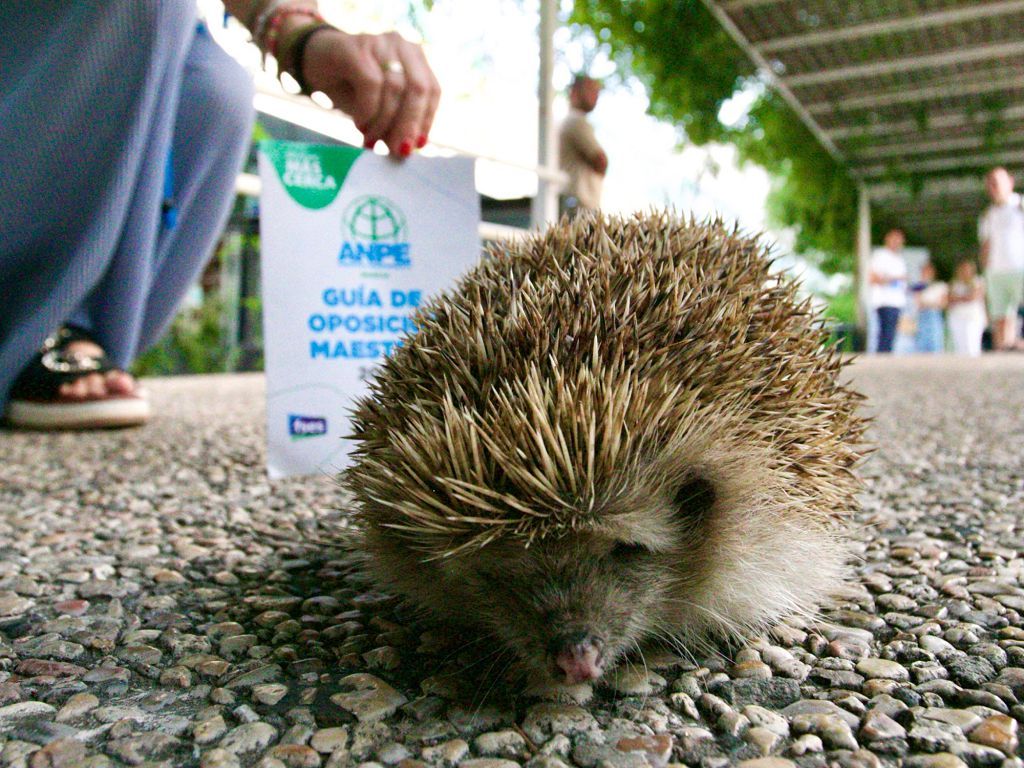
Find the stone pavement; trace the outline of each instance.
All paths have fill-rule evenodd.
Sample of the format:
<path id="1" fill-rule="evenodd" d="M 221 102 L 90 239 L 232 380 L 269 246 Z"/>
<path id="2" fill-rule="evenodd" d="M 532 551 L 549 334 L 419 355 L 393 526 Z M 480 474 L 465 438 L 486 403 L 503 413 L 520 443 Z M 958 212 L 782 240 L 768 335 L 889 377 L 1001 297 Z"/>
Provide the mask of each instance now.
<path id="1" fill-rule="evenodd" d="M 345 497 L 328 477 L 270 483 L 263 476 L 262 378 L 254 375 L 149 381 L 158 418 L 142 431 L 52 435 L 0 432 L 0 766 L 315 766 L 386 765 L 477 768 L 658 767 L 673 763 L 707 766 L 1024 766 L 1019 756 L 1019 724 L 1024 718 L 1024 357 L 1004 356 L 979 360 L 863 360 L 852 371 L 876 418 L 871 434 L 881 449 L 865 467 L 869 485 L 857 527 L 858 577 L 818 625 L 791 622 L 726 657 L 650 659 L 649 671 L 626 668 L 585 707 L 526 701 L 496 685 L 484 701 L 486 670 L 460 651 L 458 641 L 417 623 L 353 577 L 338 551 L 292 543 L 344 522 Z"/>

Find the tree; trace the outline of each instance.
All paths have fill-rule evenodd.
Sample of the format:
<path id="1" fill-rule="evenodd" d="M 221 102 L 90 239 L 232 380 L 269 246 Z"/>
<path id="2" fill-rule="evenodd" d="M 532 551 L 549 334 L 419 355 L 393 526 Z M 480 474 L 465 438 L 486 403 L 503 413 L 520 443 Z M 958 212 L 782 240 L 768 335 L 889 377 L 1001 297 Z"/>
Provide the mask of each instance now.
<path id="1" fill-rule="evenodd" d="M 737 146 L 741 162 L 754 162 L 764 167 L 775 179 L 768 201 L 770 222 L 780 226 L 793 226 L 797 233 L 796 249 L 804 254 L 817 254 L 820 266 L 827 271 L 852 271 L 854 264 L 854 239 L 857 205 L 855 184 L 845 168 L 831 157 L 785 102 L 771 88 L 763 88 L 743 123 L 727 127 L 718 119 L 722 105 L 758 77 L 755 66 L 699 0 L 575 0 L 569 22 L 579 34 L 589 30 L 605 47 L 621 72 L 633 75 L 645 86 L 650 102 L 649 113 L 658 118 L 675 124 L 692 143 L 729 142 Z"/>

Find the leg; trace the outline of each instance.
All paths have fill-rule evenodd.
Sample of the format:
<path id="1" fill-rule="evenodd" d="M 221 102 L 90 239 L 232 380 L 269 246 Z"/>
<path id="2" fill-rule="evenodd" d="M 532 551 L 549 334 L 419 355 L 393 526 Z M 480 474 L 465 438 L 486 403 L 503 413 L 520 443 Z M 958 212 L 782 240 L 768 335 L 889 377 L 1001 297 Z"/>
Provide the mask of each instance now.
<path id="1" fill-rule="evenodd" d="M 172 319 L 182 298 L 206 265 L 223 230 L 235 199 L 236 181 L 251 145 L 255 113 L 253 104 L 254 88 L 251 76 L 207 35 L 198 35 L 188 58 L 181 102 L 176 121 L 174 144 L 175 178 L 181 181 L 175 193 L 180 210 L 177 227 L 166 233 L 158 252 L 157 277 L 148 299 L 136 355 L 156 343 Z"/>
<path id="2" fill-rule="evenodd" d="M 181 299 L 207 262 L 234 200 L 235 180 L 250 143 L 254 115 L 252 78 L 203 31 L 195 35 L 186 59 L 173 135 L 174 195 L 178 210 L 177 224 L 171 229 L 162 231 L 157 246 L 156 257 L 140 309 L 141 320 L 133 346 L 118 350 L 117 363 L 127 365 L 136 356 L 157 341 L 173 317 Z M 88 314 L 94 321 L 104 314 L 108 299 L 105 293 L 90 298 Z"/>
<path id="3" fill-rule="evenodd" d="M 891 353 L 895 336 L 896 328 L 900 311 L 897 307 L 878 307 L 879 329 L 878 353 Z"/>
<path id="4" fill-rule="evenodd" d="M 133 347 L 154 252 L 162 189 L 163 165 L 170 137 L 182 68 L 195 25 L 195 8 L 191 0 L 169 0 L 159 3 L 119 0 L 99 4 L 48 1 L 0 5 L 0 28 L 19 31 L 0 52 L 0 141 L 8 150 L 0 196 L 0 284 L 14 287 L 0 307 L 0 408 L 17 375 L 54 328 L 67 321 L 100 284 L 118 295 L 91 331 L 119 363 L 126 347 Z"/>
<path id="5" fill-rule="evenodd" d="M 1011 349 L 1015 348 L 1017 339 L 1016 328 L 1016 314 L 1005 316 L 1001 322 L 1002 328 L 1002 344 L 1004 349 Z"/>
<path id="6" fill-rule="evenodd" d="M 942 314 L 940 310 L 930 309 L 923 312 L 919 320 L 926 329 L 925 351 L 933 354 L 937 354 L 943 352 L 944 346 Z"/>
<path id="7" fill-rule="evenodd" d="M 963 324 L 959 319 L 958 314 L 955 310 L 951 310 L 947 319 L 949 333 L 952 343 L 954 354 L 960 355 L 964 354 L 965 344 L 965 333 L 963 328 Z"/>
<path id="8" fill-rule="evenodd" d="M 1017 316 L 1019 307 L 1024 299 L 1024 273 L 999 273 L 986 276 L 986 291 L 993 338 L 993 350 L 1015 349 L 1018 335 L 1017 328 Z"/>
<path id="9" fill-rule="evenodd" d="M 968 321 L 966 331 L 966 353 L 970 356 L 976 357 L 981 355 L 982 349 L 982 335 L 984 330 L 985 324 L 984 320 L 980 318 Z"/>
<path id="10" fill-rule="evenodd" d="M 1003 322 L 1001 318 L 993 318 L 991 321 L 992 345 L 993 352 L 1003 349 Z"/>

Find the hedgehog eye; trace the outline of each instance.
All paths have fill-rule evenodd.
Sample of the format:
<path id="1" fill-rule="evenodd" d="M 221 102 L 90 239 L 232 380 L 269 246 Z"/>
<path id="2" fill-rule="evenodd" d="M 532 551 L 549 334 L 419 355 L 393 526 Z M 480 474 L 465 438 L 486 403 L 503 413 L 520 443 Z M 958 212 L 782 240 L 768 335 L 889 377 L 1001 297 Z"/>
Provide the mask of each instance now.
<path id="1" fill-rule="evenodd" d="M 647 547 L 639 543 L 621 541 L 616 543 L 611 552 L 612 557 L 619 559 L 626 559 L 636 557 L 640 555 L 648 554 L 652 551 Z"/>
<path id="2" fill-rule="evenodd" d="M 690 479 L 680 486 L 674 495 L 673 502 L 676 508 L 680 513 L 689 518 L 698 518 L 709 512 L 716 500 L 716 495 L 714 487 L 711 482 L 704 478 L 698 476 Z"/>

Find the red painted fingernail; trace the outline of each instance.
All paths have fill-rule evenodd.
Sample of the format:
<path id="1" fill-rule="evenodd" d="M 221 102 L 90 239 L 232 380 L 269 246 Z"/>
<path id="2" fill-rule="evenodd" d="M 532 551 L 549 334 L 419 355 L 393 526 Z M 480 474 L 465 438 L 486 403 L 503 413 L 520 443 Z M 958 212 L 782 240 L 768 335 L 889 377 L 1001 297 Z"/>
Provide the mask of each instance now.
<path id="1" fill-rule="evenodd" d="M 428 139 L 426 135 L 420 135 L 417 141 L 417 148 L 422 149 L 426 144 Z"/>
<path id="2" fill-rule="evenodd" d="M 412 148 L 411 142 L 404 140 L 401 144 L 399 148 L 399 154 L 403 157 L 407 157 L 411 154 Z"/>
<path id="3" fill-rule="evenodd" d="M 373 149 L 377 140 L 365 139 L 363 145 L 364 149 Z"/>

